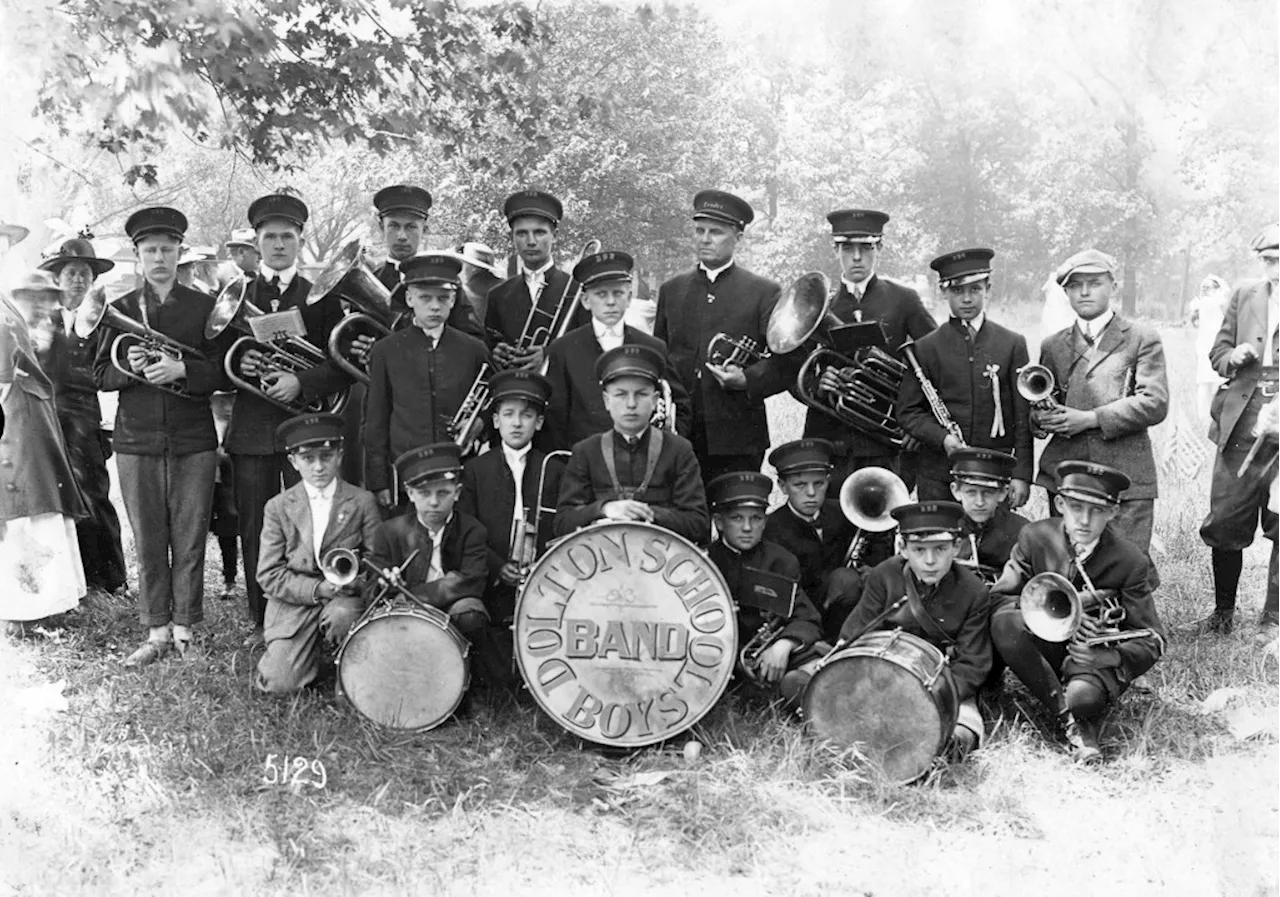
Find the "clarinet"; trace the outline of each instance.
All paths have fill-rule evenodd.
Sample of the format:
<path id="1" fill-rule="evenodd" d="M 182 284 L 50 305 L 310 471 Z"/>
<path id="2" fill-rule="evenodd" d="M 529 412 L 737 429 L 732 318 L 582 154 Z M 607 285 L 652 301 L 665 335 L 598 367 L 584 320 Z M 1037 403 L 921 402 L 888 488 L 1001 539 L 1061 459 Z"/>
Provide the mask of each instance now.
<path id="1" fill-rule="evenodd" d="M 947 434 L 958 440 L 962 447 L 968 445 L 959 427 L 949 413 L 938 392 L 925 373 L 913 349 L 914 339 L 908 338 L 899 351 L 905 356 L 919 383 L 933 415 L 939 424 L 946 430 Z"/>

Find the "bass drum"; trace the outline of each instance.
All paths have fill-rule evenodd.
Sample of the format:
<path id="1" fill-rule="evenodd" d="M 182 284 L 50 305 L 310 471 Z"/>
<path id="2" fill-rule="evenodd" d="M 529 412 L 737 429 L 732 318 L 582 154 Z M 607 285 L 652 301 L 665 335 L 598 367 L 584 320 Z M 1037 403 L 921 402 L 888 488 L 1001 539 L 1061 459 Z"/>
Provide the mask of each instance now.
<path id="1" fill-rule="evenodd" d="M 447 614 L 435 608 L 400 604 L 385 604 L 374 609 L 354 625 L 338 653 L 338 688 L 359 714 L 380 726 L 403 731 L 427 731 L 446 721 L 459 706 L 470 681 L 469 643 L 450 622 Z"/>
<path id="2" fill-rule="evenodd" d="M 811 679 L 803 696 L 803 715 L 813 733 L 840 746 L 855 746 L 870 763 L 881 768 L 888 779 L 903 784 L 922 778 L 951 739 L 960 708 L 955 683 L 943 653 L 922 638 L 899 630 L 868 633 L 851 646 L 826 658 Z"/>
<path id="3" fill-rule="evenodd" d="M 690 728 L 711 709 L 729 684 L 737 655 L 737 621 L 728 587 L 718 569 L 691 541 L 657 526 L 638 522 L 607 522 L 585 528 L 553 544 L 532 569 L 519 595 L 514 624 L 515 652 L 523 678 L 539 706 L 556 723 L 580 738 L 607 746 L 633 748 L 665 741 Z"/>

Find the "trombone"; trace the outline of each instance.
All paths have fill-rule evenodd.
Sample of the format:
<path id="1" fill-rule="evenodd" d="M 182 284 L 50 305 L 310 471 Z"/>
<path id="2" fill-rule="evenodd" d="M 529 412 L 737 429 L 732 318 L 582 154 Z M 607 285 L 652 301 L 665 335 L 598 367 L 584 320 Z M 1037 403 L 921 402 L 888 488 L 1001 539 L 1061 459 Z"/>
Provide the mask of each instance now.
<path id="1" fill-rule="evenodd" d="M 541 550 L 550 539 L 549 524 L 557 511 L 556 496 L 552 496 L 551 503 L 547 504 L 546 487 L 552 463 L 567 465 L 571 452 L 563 450 L 547 452 L 541 463 L 536 484 L 536 503 L 533 507 L 532 519 L 522 507 L 519 513 L 514 515 L 509 540 L 510 557 L 518 562 L 522 573 L 522 579 L 527 576 Z"/>
<path id="2" fill-rule="evenodd" d="M 341 369 L 355 380 L 367 385 L 369 380 L 367 355 L 354 350 L 353 341 L 360 337 L 372 337 L 375 341 L 392 333 L 404 317 L 403 311 L 396 309 L 391 302 L 391 291 L 378 279 L 369 267 L 366 253 L 360 239 L 348 242 L 315 281 L 311 292 L 325 299 L 332 293 L 345 303 L 347 309 L 343 318 L 332 328 L 327 344 L 328 356 Z"/>
<path id="3" fill-rule="evenodd" d="M 842 485 L 839 498 L 840 508 L 846 519 L 858 529 L 846 552 L 844 566 L 852 569 L 858 565 L 865 547 L 868 533 L 888 532 L 898 526 L 891 513 L 893 509 L 910 502 L 907 486 L 898 476 L 886 469 L 878 467 L 864 467 L 849 475 Z"/>

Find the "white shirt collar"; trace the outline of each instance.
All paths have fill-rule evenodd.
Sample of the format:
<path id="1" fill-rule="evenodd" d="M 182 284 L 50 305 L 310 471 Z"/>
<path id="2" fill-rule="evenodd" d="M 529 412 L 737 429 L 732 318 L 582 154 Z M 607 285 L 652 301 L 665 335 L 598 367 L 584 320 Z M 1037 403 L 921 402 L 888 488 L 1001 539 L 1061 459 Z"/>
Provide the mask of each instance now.
<path id="1" fill-rule="evenodd" d="M 260 268 L 260 275 L 265 279 L 269 281 L 278 276 L 281 290 L 287 289 L 297 274 L 297 268 L 296 263 L 287 268 L 278 271 L 265 265 Z"/>
<path id="2" fill-rule="evenodd" d="M 553 260 L 549 258 L 540 268 L 536 269 L 525 268 L 523 273 L 525 280 L 533 282 L 540 279 L 545 280 L 545 276 L 553 266 Z"/>
<path id="3" fill-rule="evenodd" d="M 327 486 L 320 490 L 315 489 L 312 485 L 303 481 L 303 486 L 310 501 L 328 500 L 332 500 L 335 494 L 338 481 L 336 476 Z"/>
<path id="4" fill-rule="evenodd" d="M 418 522 L 424 529 L 426 529 L 436 548 L 438 548 L 441 540 L 440 537 L 442 532 L 449 524 L 454 516 L 452 511 L 446 520 L 439 528 L 434 530 L 426 524 L 422 522 L 419 517 Z"/>
<path id="5" fill-rule="evenodd" d="M 985 321 L 985 311 L 978 314 L 975 318 L 968 322 L 967 322 L 975 333 L 980 331 Z M 959 320 L 957 317 L 955 320 Z"/>
<path id="6" fill-rule="evenodd" d="M 865 279 L 856 283 L 847 279 L 842 276 L 841 281 L 851 295 L 859 298 L 864 294 L 872 275 L 870 275 Z"/>
<path id="7" fill-rule="evenodd" d="M 594 334 L 598 340 L 604 337 L 608 337 L 619 339 L 624 337 L 625 320 L 621 320 L 616 324 L 611 327 L 605 325 L 594 317 L 591 320 Z"/>
<path id="8" fill-rule="evenodd" d="M 719 276 L 728 270 L 734 264 L 733 259 L 731 259 L 723 265 L 714 269 L 708 268 L 705 264 L 699 263 L 698 267 L 707 277 L 714 284 Z"/>
<path id="9" fill-rule="evenodd" d="M 1112 319 L 1115 313 L 1113 309 L 1109 309 L 1088 322 L 1084 319 L 1077 317 L 1077 323 L 1082 333 L 1089 338 L 1096 340 Z"/>
<path id="10" fill-rule="evenodd" d="M 438 327 L 432 330 L 428 330 L 420 325 L 415 321 L 413 325 L 433 340 L 433 346 L 438 346 L 440 340 L 443 334 L 446 325 L 442 324 Z"/>
<path id="11" fill-rule="evenodd" d="M 1100 539 L 1096 539 L 1085 545 L 1078 545 L 1074 546 L 1075 555 L 1078 563 L 1083 564 L 1092 554 L 1099 544 Z"/>
<path id="12" fill-rule="evenodd" d="M 501 444 L 503 455 L 509 466 L 516 463 L 523 464 L 532 448 L 532 441 L 520 449 L 512 449 L 504 443 Z"/>

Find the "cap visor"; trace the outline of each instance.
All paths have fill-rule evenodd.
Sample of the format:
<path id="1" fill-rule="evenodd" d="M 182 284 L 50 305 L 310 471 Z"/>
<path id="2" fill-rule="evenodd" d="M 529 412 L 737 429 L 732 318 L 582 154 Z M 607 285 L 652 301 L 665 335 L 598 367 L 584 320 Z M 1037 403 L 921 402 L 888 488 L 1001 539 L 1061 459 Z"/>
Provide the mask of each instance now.
<path id="1" fill-rule="evenodd" d="M 1074 486 L 1057 490 L 1059 495 L 1097 505 L 1109 507 L 1116 505 L 1120 502 L 1114 500 L 1108 495 L 1090 490 L 1085 490 Z"/>

